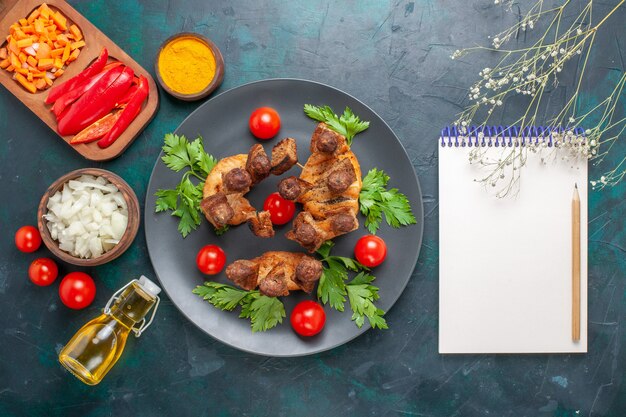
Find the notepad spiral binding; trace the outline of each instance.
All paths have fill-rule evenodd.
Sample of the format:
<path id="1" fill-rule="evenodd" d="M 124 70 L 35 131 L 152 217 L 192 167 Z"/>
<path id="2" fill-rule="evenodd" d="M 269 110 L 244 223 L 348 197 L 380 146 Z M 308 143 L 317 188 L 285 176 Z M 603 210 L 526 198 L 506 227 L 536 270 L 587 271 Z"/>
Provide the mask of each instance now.
<path id="1" fill-rule="evenodd" d="M 579 127 L 575 129 L 554 128 L 538 126 L 526 127 L 523 129 L 517 126 L 471 126 L 467 128 L 467 133 L 463 135 L 457 126 L 446 126 L 441 133 L 441 147 L 458 147 L 502 147 L 525 146 L 541 144 L 545 143 L 550 147 L 560 143 L 571 143 L 576 138 L 584 138 L 584 129 Z"/>

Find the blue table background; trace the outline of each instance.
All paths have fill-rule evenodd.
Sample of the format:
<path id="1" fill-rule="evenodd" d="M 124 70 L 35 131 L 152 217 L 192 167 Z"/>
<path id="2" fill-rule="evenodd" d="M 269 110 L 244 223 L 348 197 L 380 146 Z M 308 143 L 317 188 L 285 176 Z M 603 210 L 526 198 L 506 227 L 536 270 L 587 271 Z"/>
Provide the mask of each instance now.
<path id="1" fill-rule="evenodd" d="M 36 223 L 36 205 L 47 186 L 61 175 L 76 168 L 94 166 L 112 170 L 127 180 L 143 203 L 148 179 L 166 132 L 172 131 L 199 103 L 182 103 L 160 92 L 161 106 L 156 118 L 119 159 L 96 165 L 77 155 L 4 88 L 0 92 L 0 182 L 4 198 L 0 208 L 0 412 L 0 416 L 292 416 L 489 416 L 626 416 L 625 359 L 626 183 L 603 192 L 589 193 L 589 353 L 585 355 L 476 355 L 442 356 L 437 353 L 438 259 L 437 136 L 442 126 L 452 121 L 464 104 L 466 89 L 484 66 L 492 66 L 496 57 L 489 54 L 452 61 L 448 57 L 455 49 L 480 43 L 517 19 L 489 0 L 293 1 L 74 1 L 70 3 L 151 72 L 157 48 L 164 39 L 179 31 L 196 31 L 209 37 L 222 49 L 227 71 L 220 92 L 250 81 L 273 77 L 307 78 L 337 86 L 367 103 L 388 122 L 405 145 L 421 182 L 425 209 L 425 233 L 419 261 L 407 289 L 388 315 L 389 331 L 370 331 L 348 344 L 328 352 L 304 358 L 276 359 L 246 354 L 220 344 L 186 321 L 165 295 L 154 326 L 139 340 L 130 340 L 122 359 L 99 386 L 87 388 L 63 370 L 56 361 L 57 352 L 82 324 L 98 314 L 113 291 L 140 274 L 153 275 L 142 227 L 133 246 L 120 259 L 103 266 L 85 270 L 96 278 L 98 294 L 92 306 L 82 311 L 70 311 L 58 301 L 58 282 L 47 288 L 37 288 L 27 280 L 27 267 L 34 258 L 48 254 L 45 248 L 27 256 L 14 249 L 13 234 L 20 225 Z M 587 85 L 593 93 L 583 98 L 590 103 L 602 97 L 624 69 L 626 11 L 624 7 L 606 24 L 606 31 L 598 39 Z M 566 80 L 553 91 L 550 107 L 558 109 L 572 83 Z M 626 153 L 624 138 L 614 147 L 614 160 Z M 618 2 L 613 0 L 594 6 L 597 13 Z M 61 274 L 81 269 L 62 264 Z M 521 103 L 513 102 L 505 110 L 520 111 Z M 590 177 L 598 177 L 603 171 L 592 165 Z"/>

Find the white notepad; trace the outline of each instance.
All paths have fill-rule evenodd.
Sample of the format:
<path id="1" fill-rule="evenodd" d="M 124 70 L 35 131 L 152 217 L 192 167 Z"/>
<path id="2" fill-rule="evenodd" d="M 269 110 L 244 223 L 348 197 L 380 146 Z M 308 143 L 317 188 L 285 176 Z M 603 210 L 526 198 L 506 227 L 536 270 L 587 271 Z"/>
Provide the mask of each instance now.
<path id="1" fill-rule="evenodd" d="M 469 152 L 478 144 L 490 158 L 498 159 L 503 150 L 510 150 L 514 135 L 501 137 L 486 130 L 484 139 L 474 132 L 471 137 L 459 140 L 454 130 L 446 129 L 439 140 L 439 243 L 440 255 L 439 290 L 439 353 L 534 353 L 587 352 L 587 160 L 583 158 L 572 159 L 568 151 L 554 147 L 549 131 L 520 139 L 527 155 L 526 165 L 521 171 L 519 188 L 516 196 L 497 198 L 493 194 L 503 183 L 499 183 L 491 192 L 474 180 L 483 178 L 488 171 L 479 168 L 479 164 L 469 164 Z M 578 187 L 581 203 L 581 278 L 580 341 L 572 341 L 572 199 L 575 183 Z M 551 145 L 537 154 L 529 151 L 529 142 Z"/>

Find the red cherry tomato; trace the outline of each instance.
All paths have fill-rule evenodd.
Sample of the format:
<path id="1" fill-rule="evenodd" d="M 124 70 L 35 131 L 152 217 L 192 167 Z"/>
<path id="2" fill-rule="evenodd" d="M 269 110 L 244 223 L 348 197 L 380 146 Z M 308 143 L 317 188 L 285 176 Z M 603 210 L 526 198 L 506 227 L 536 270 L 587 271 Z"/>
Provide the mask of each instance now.
<path id="1" fill-rule="evenodd" d="M 296 305 L 291 314 L 290 319 L 291 325 L 295 332 L 302 336 L 312 336 L 318 334 L 323 328 L 325 324 L 325 313 L 323 307 L 318 303 L 311 300 L 307 300 L 301 302 Z"/>
<path id="2" fill-rule="evenodd" d="M 355 245 L 355 256 L 358 262 L 368 267 L 375 267 L 381 264 L 385 260 L 387 252 L 387 248 L 383 239 L 377 236 L 371 235 L 367 235 L 360 238 Z"/>
<path id="3" fill-rule="evenodd" d="M 260 107 L 253 111 L 249 120 L 249 127 L 252 134 L 256 137 L 260 139 L 266 140 L 276 136 L 281 127 L 280 117 L 277 111 L 270 107 Z"/>
<path id="4" fill-rule="evenodd" d="M 35 284 L 39 286 L 47 286 L 52 284 L 56 279 L 58 275 L 58 268 L 56 264 L 52 259 L 48 258 L 38 258 L 33 261 L 30 266 L 28 270 L 29 277 L 31 281 Z"/>
<path id="5" fill-rule="evenodd" d="M 203 273 L 209 275 L 215 275 L 222 271 L 226 262 L 226 256 L 224 251 L 217 245 L 206 245 L 200 249 L 197 255 L 196 262 L 198 269 Z"/>
<path id="6" fill-rule="evenodd" d="M 64 305 L 72 309 L 82 309 L 90 305 L 94 300 L 96 292 L 96 287 L 94 281 L 88 274 L 81 272 L 73 272 L 66 275 L 62 280 L 59 287 L 59 292 L 60 298 Z"/>
<path id="7" fill-rule="evenodd" d="M 272 223 L 276 225 L 283 225 L 289 222 L 293 218 L 295 211 L 295 202 L 282 198 L 278 192 L 274 192 L 268 196 L 264 203 L 264 210 L 269 211 L 270 213 Z"/>
<path id="8" fill-rule="evenodd" d="M 26 253 L 30 253 L 36 251 L 40 246 L 42 241 L 41 236 L 39 232 L 36 227 L 30 226 L 23 226 L 16 232 L 15 237 L 15 243 L 18 249 L 19 250 Z"/>

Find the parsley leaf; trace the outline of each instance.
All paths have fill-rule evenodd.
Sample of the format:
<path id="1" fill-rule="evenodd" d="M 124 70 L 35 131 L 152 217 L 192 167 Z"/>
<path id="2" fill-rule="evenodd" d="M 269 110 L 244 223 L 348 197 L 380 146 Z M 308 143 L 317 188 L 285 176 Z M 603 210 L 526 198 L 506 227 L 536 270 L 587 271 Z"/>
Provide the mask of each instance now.
<path id="1" fill-rule="evenodd" d="M 373 235 L 379 228 L 384 215 L 385 222 L 392 227 L 397 228 L 417 223 L 412 212 L 408 198 L 397 189 L 393 188 L 388 190 L 386 187 L 390 177 L 383 171 L 375 168 L 370 170 L 363 180 L 363 185 L 359 197 L 360 211 L 366 218 L 365 225 Z"/>
<path id="2" fill-rule="evenodd" d="M 205 152 L 202 140 L 200 137 L 191 142 L 183 135 L 177 135 L 169 133 L 165 135 L 163 149 L 164 155 L 162 159 L 166 166 L 176 172 L 185 171 L 179 184 L 173 189 L 160 189 L 154 194 L 157 198 L 155 212 L 172 211 L 171 215 L 179 218 L 178 230 L 184 238 L 200 225 L 202 217 L 200 206 L 203 196 L 204 181 L 217 162 L 217 159 Z M 219 235 L 224 233 L 228 227 L 215 231 Z M 191 179 L 192 175 L 199 181 L 196 185 Z"/>
<path id="3" fill-rule="evenodd" d="M 329 255 L 334 244 L 330 241 L 326 241 L 316 252 L 322 257 L 323 267 L 323 272 L 318 285 L 317 295 L 323 304 L 328 304 L 333 308 L 339 311 L 345 311 L 346 296 L 353 314 L 352 319 L 359 328 L 363 326 L 366 317 L 373 328 L 388 329 L 387 323 L 384 318 L 384 311 L 376 307 L 374 303 L 379 298 L 378 287 L 371 284 L 376 278 L 368 273 L 369 269 L 353 259 L 344 257 Z M 351 281 L 347 282 L 349 275 L 349 270 L 359 272 Z"/>
<path id="4" fill-rule="evenodd" d="M 353 280 L 346 284 L 346 288 L 351 308 L 353 312 L 352 319 L 359 328 L 363 326 L 366 316 L 372 328 L 387 329 L 388 327 L 386 321 L 383 316 L 385 312 L 375 306 L 374 301 L 379 299 L 378 291 L 379 289 L 371 284 L 375 277 L 364 272 L 360 272 Z"/>
<path id="5" fill-rule="evenodd" d="M 241 309 L 240 318 L 248 318 L 251 322 L 251 328 L 253 332 L 269 330 L 281 323 L 286 315 L 283 303 L 277 297 L 270 297 L 260 294 L 258 290 L 247 291 L 224 284 L 213 282 L 205 282 L 204 285 L 197 286 L 192 292 L 198 295 L 216 307 L 222 310 L 231 311 L 240 305 Z"/>
<path id="6" fill-rule="evenodd" d="M 304 111 L 307 116 L 315 120 L 326 123 L 331 129 L 346 137 L 348 145 L 352 145 L 352 140 L 355 135 L 367 129 L 370 123 L 369 121 L 361 121 L 359 117 L 355 115 L 349 107 L 345 108 L 343 113 L 341 116 L 337 116 L 329 106 L 316 106 L 308 104 L 304 104 Z"/>

